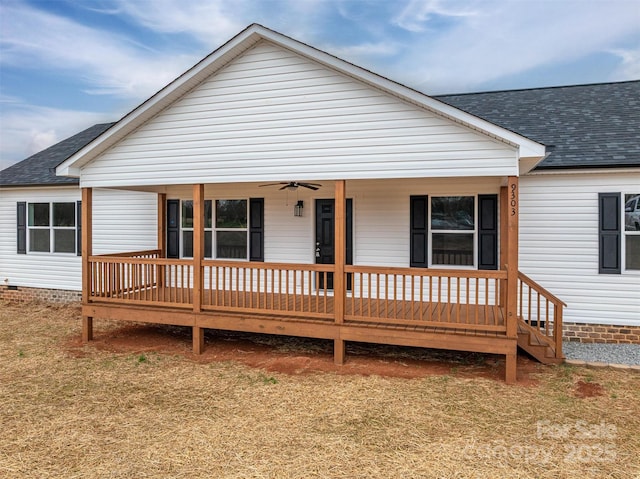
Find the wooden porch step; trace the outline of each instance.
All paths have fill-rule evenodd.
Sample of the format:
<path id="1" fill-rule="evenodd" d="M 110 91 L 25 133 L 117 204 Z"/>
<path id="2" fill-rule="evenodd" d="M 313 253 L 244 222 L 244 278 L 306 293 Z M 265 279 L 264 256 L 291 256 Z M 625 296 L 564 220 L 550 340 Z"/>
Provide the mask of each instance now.
<path id="1" fill-rule="evenodd" d="M 520 318 L 518 320 L 518 346 L 543 364 L 559 364 L 564 361 L 564 357 L 558 357 L 554 347 L 547 342 L 547 338 L 541 333 L 528 325 Z"/>

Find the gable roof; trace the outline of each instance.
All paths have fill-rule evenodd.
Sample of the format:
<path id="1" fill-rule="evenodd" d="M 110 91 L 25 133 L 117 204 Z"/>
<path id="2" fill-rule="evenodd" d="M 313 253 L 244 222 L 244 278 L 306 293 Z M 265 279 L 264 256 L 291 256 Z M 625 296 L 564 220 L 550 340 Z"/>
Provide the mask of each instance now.
<path id="1" fill-rule="evenodd" d="M 579 168 L 609 168 L 640 167 L 640 81 L 623 82 L 517 90 L 436 96 L 442 101 L 523 135 L 547 146 L 548 156 L 534 169 L 543 170 Z"/>
<path id="2" fill-rule="evenodd" d="M 124 117 L 98 139 L 84 147 L 56 168 L 59 175 L 79 176 L 81 167 L 85 165 L 149 120 L 260 41 L 265 40 L 373 87 L 426 109 L 438 115 L 519 148 L 519 156 L 538 160 L 545 156 L 544 146 L 512 131 L 503 128 L 424 94 L 349 63 L 341 59 L 257 24 L 248 27 L 158 92 Z"/>
<path id="3" fill-rule="evenodd" d="M 78 185 L 78 178 L 56 176 L 55 169 L 58 165 L 110 128 L 115 123 L 103 123 L 94 125 L 15 164 L 5 169 L 0 172 L 0 186 L 32 186 L 55 185 Z"/>

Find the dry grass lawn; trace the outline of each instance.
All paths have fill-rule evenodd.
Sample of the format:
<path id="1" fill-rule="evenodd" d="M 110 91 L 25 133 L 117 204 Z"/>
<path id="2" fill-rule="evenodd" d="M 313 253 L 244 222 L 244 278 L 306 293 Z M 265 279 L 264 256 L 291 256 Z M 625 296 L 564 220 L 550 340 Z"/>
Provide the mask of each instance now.
<path id="1" fill-rule="evenodd" d="M 37 305 L 15 306 L 0 303 L 0 477 L 23 478 L 138 478 L 157 477 L 200 478 L 630 478 L 640 474 L 640 375 L 628 372 L 567 367 L 541 367 L 535 375 L 535 384 L 508 385 L 492 379 L 463 377 L 454 371 L 446 375 L 430 375 L 417 379 L 325 373 L 290 375 L 251 368 L 232 361 L 202 363 L 185 354 L 119 352 L 100 350 L 91 344 L 71 352 L 69 342 L 81 334 L 78 308 Z M 120 328 L 121 324 L 96 321 L 96 335 Z M 584 390 L 601 395 L 581 397 Z"/>

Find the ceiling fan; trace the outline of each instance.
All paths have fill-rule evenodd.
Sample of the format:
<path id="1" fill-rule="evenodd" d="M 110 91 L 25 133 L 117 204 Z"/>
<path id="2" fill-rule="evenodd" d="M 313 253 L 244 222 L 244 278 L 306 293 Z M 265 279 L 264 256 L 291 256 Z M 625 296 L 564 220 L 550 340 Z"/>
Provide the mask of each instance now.
<path id="1" fill-rule="evenodd" d="M 281 186 L 278 190 L 285 190 L 283 189 L 291 190 L 295 190 L 299 187 L 307 188 L 313 190 L 317 190 L 323 185 L 315 183 L 297 182 L 278 182 L 280 183 L 275 183 L 260 185 L 260 187 L 271 186 Z"/>

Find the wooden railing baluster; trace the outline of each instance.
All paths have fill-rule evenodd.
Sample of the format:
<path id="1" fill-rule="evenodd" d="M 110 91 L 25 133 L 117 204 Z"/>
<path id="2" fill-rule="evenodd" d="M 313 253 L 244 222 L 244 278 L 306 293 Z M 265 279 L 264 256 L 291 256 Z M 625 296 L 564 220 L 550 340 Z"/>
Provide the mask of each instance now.
<path id="1" fill-rule="evenodd" d="M 362 321 L 374 323 L 425 326 L 504 332 L 505 326 L 499 303 L 501 282 L 506 278 L 506 271 L 448 270 L 345 265 L 344 280 L 350 279 L 351 288 L 345 306 L 345 321 Z M 320 264 L 250 263 L 226 260 L 202 260 L 203 282 L 203 310 L 210 310 L 247 313 L 251 312 L 333 320 L 333 294 L 328 285 L 333 266 Z M 149 253 L 141 252 L 90 257 L 91 301 L 117 302 L 188 308 L 192 303 L 193 263 L 189 260 L 159 258 L 151 249 Z M 551 322 L 552 312 L 548 303 L 543 307 L 541 302 L 546 295 L 527 291 L 522 283 L 518 287 L 526 296 L 519 296 L 530 304 L 523 310 L 523 304 L 518 305 L 519 311 L 536 312 L 540 330 L 552 333 Z M 534 309 L 532 301 L 539 302 Z M 161 276 L 165 284 L 159 283 Z M 545 327 L 539 322 L 544 319 Z"/>
<path id="2" fill-rule="evenodd" d="M 567 306 L 565 303 L 521 272 L 518 275 L 519 286 L 518 309 L 520 317 L 524 322 L 531 326 L 532 318 L 532 290 L 536 295 L 537 306 L 536 329 L 543 339 L 549 342 L 553 347 L 555 351 L 556 358 L 562 358 L 562 324 L 563 308 Z M 546 304 L 545 308 L 546 312 L 544 320 L 544 329 L 541 324 L 542 319 L 541 314 L 541 297 L 545 300 Z M 550 304 L 553 305 L 553 318 L 549 312 Z M 523 311 L 527 311 L 527 317 L 523 316 Z M 525 300 L 528 303 L 525 310 L 524 304 Z"/>

